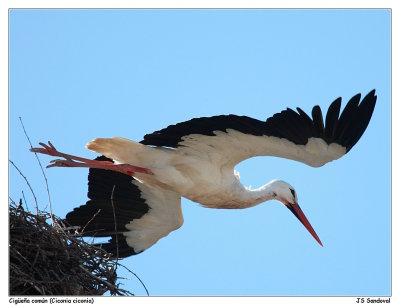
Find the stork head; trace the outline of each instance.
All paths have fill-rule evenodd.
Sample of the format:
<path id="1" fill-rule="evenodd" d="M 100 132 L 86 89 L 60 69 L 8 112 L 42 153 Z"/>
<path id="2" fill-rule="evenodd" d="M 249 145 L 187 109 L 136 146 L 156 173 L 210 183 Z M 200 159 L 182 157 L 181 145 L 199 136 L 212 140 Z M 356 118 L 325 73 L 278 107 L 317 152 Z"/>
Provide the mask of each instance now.
<path id="1" fill-rule="evenodd" d="M 279 180 L 272 180 L 269 184 L 274 195 L 276 200 L 278 200 L 284 204 L 298 219 L 305 227 L 321 246 L 323 246 L 321 241 L 298 204 L 298 198 L 295 189 L 289 184 L 283 181 Z"/>

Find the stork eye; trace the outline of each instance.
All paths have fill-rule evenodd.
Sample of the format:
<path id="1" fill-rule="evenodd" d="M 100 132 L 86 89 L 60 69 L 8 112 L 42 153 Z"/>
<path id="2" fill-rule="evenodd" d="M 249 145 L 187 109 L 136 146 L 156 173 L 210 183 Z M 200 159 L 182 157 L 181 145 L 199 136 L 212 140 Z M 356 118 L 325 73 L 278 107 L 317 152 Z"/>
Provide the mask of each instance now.
<path id="1" fill-rule="evenodd" d="M 295 191 L 294 190 L 290 188 L 290 191 L 293 196 L 294 198 L 295 196 Z"/>

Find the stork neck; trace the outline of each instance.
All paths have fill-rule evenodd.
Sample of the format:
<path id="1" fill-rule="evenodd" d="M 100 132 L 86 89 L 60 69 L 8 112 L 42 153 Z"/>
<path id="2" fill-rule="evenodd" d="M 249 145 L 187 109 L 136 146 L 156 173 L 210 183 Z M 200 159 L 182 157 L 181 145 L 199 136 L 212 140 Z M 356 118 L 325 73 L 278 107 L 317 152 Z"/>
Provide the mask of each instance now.
<path id="1" fill-rule="evenodd" d="M 266 201 L 272 200 L 276 197 L 276 193 L 271 186 L 271 185 L 267 184 L 253 190 L 251 189 L 246 189 L 246 194 L 248 198 L 247 202 L 249 203 L 248 207 L 254 206 Z"/>

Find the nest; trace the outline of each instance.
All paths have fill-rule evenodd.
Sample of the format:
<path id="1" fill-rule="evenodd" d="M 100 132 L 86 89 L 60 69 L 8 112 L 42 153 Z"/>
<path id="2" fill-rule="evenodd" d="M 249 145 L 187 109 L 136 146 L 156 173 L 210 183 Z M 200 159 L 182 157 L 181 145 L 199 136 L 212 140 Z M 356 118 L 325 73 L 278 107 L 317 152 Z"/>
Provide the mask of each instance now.
<path id="1" fill-rule="evenodd" d="M 110 257 L 107 252 L 93 244 L 88 243 L 79 235 L 65 225 L 61 219 L 44 212 L 33 214 L 24 210 L 20 200 L 20 204 L 11 203 L 9 207 L 9 223 L 10 227 L 9 250 L 10 259 L 9 286 L 9 295 L 102 295 L 106 294 L 115 295 L 132 295 L 131 293 L 118 287 L 116 269 L 118 263 Z M 48 220 L 52 218 L 52 224 Z"/>

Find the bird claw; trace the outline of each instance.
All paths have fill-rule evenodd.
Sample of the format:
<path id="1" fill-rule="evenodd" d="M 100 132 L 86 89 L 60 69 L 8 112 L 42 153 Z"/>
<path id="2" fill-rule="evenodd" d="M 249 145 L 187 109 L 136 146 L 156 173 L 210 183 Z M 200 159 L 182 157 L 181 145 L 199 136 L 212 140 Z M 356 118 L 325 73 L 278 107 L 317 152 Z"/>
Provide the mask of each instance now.
<path id="1" fill-rule="evenodd" d="M 54 159 L 56 160 L 52 160 L 48 163 L 51 163 L 45 167 L 47 168 L 54 167 L 74 167 L 77 162 L 74 161 L 70 159 L 62 160 L 64 159 Z"/>
<path id="2" fill-rule="evenodd" d="M 78 162 L 73 161 L 70 157 L 69 155 L 59 152 L 55 147 L 49 140 L 47 144 L 40 142 L 39 141 L 39 145 L 43 147 L 31 148 L 30 150 L 31 152 L 44 154 L 52 156 L 56 156 L 64 158 L 65 159 L 57 159 L 50 161 L 50 164 L 46 166 L 46 168 L 55 167 L 75 167 Z"/>
<path id="3" fill-rule="evenodd" d="M 38 143 L 44 148 L 31 148 L 30 150 L 31 152 L 45 154 L 53 156 L 60 156 L 60 154 L 53 145 L 50 141 L 48 141 L 48 145 L 45 144 L 41 142 Z"/>

